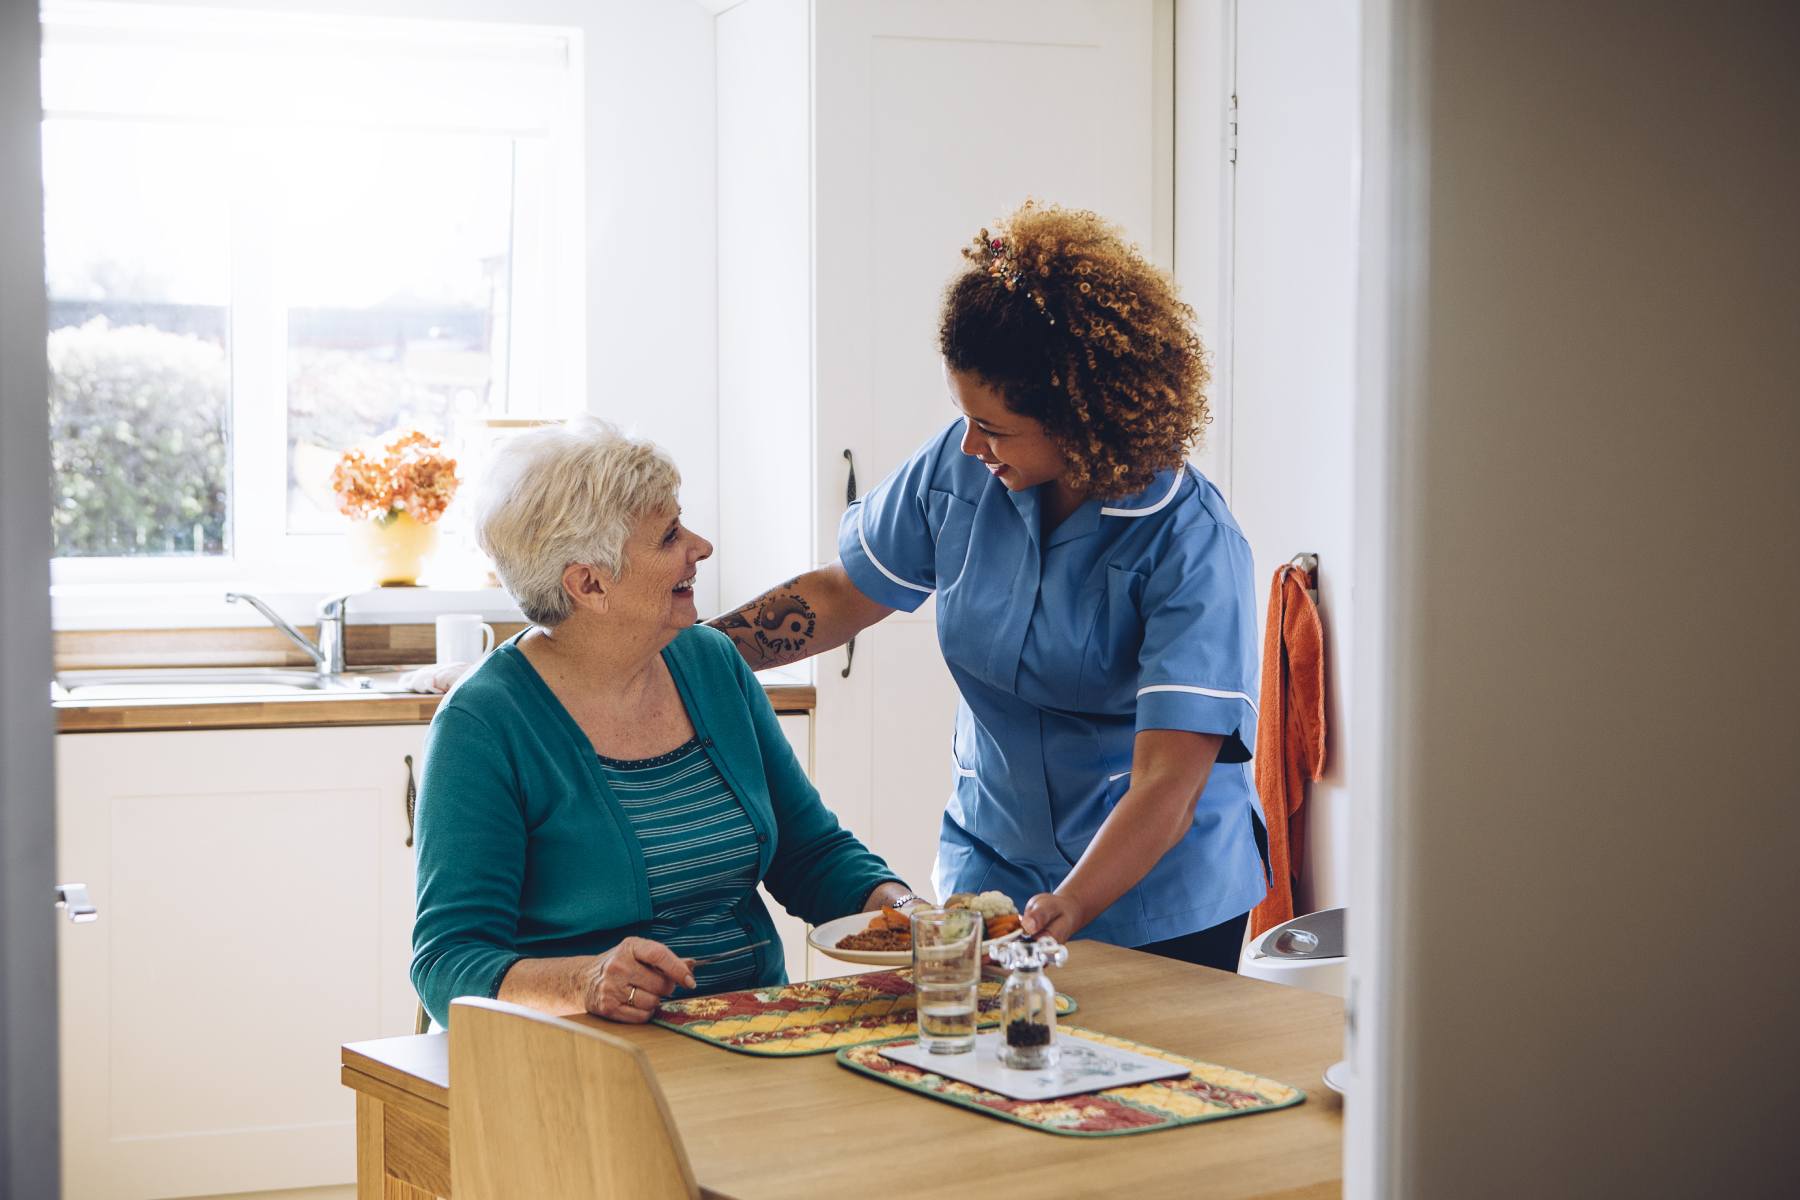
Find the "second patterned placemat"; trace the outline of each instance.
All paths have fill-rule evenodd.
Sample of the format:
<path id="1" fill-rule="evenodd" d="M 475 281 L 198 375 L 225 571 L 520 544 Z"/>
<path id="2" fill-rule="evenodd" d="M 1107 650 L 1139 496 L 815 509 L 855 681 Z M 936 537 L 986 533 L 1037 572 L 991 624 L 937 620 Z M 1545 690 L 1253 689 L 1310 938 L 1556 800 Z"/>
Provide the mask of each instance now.
<path id="1" fill-rule="evenodd" d="M 1123 1086 L 1049 1100 L 1029 1101 L 1010 1099 L 991 1091 L 887 1058 L 878 1045 L 860 1045 L 839 1050 L 837 1061 L 845 1067 L 935 1099 L 1054 1134 L 1091 1137 L 1135 1134 L 1289 1107 L 1305 1101 L 1305 1092 L 1274 1080 L 1082 1028 L 1059 1025 L 1058 1036 L 1116 1047 L 1185 1067 L 1187 1077 Z"/>

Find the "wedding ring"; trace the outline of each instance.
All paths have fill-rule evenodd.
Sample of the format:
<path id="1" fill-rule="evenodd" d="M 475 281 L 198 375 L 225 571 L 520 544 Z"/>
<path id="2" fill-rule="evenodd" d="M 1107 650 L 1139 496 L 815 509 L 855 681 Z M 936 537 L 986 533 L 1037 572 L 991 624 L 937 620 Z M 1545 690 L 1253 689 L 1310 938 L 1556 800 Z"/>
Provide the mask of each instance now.
<path id="1" fill-rule="evenodd" d="M 629 988 L 626 1002 L 627 1006 L 632 1006 L 635 995 L 635 985 L 633 985 Z"/>

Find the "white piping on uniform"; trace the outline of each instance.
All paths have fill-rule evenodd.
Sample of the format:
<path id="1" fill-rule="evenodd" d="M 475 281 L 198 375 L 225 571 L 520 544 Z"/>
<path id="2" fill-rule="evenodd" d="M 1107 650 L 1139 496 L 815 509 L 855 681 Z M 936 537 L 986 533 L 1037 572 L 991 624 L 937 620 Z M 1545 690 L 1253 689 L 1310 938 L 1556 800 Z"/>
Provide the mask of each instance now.
<path id="1" fill-rule="evenodd" d="M 1140 518 L 1156 513 L 1173 501 L 1185 477 L 1185 467 L 1174 472 L 1173 485 L 1165 496 L 1154 504 L 1147 507 L 1135 509 L 1127 509 L 1112 507 L 1102 507 L 1101 516 L 1118 516 L 1130 518 Z"/>
<path id="2" fill-rule="evenodd" d="M 1172 692 L 1194 694 L 1224 699 L 1232 699 L 1241 700 L 1249 704 L 1253 712 L 1257 711 L 1257 701 L 1245 692 L 1184 685 L 1165 684 L 1145 686 L 1136 693 L 1140 697 L 1146 694 L 1156 692 Z"/>
<path id="3" fill-rule="evenodd" d="M 864 535 L 863 524 L 867 509 L 865 508 L 858 511 L 858 533 L 859 543 L 865 555 L 881 574 L 893 582 L 902 586 L 929 595 L 934 589 L 906 581 L 884 566 L 873 553 Z"/>
<path id="4" fill-rule="evenodd" d="M 953 729 L 951 738 L 952 764 L 954 775 L 961 778 L 976 778 L 976 771 L 961 766 L 957 742 L 957 734 Z"/>

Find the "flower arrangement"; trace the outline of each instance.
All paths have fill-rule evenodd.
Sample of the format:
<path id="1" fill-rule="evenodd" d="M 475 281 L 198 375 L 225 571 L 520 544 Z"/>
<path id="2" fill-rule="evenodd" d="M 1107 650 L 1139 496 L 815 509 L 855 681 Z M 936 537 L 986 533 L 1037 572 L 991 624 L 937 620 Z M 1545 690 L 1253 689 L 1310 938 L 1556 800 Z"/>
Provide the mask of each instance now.
<path id="1" fill-rule="evenodd" d="M 441 518 L 460 485 L 455 459 L 444 453 L 440 442 L 414 429 L 391 439 L 376 452 L 355 447 L 344 452 L 331 474 L 331 483 L 341 512 L 352 518 L 386 524 L 405 514 L 421 524 L 430 524 Z"/>

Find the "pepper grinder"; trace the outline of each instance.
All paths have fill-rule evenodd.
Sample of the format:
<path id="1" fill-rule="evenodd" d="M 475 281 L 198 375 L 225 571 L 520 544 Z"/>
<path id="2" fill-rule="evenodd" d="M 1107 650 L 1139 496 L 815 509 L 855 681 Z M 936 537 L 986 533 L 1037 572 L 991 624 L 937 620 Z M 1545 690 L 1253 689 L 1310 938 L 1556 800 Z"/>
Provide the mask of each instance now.
<path id="1" fill-rule="evenodd" d="M 1014 1069 L 1039 1070 L 1054 1065 L 1059 1057 L 1055 1039 L 1056 1013 L 1056 992 L 1042 968 L 1066 964 L 1068 949 L 1047 934 L 1035 938 L 1027 937 L 989 947 L 989 957 L 1011 971 L 1000 994 L 1001 1032 L 998 1055 L 1003 1064 Z"/>

